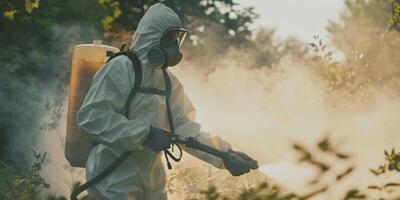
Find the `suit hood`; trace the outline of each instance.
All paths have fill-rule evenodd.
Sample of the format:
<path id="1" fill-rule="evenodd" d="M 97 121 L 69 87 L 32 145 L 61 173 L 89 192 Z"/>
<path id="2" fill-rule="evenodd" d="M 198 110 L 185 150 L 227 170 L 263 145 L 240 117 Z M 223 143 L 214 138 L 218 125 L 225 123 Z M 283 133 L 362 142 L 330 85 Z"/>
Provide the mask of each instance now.
<path id="1" fill-rule="evenodd" d="M 148 64 L 147 53 L 151 47 L 159 45 L 162 37 L 165 31 L 169 28 L 173 27 L 177 27 L 181 28 L 182 24 L 177 14 L 170 8 L 161 3 L 157 3 L 150 7 L 145 14 L 141 20 L 133 37 L 131 45 L 131 49 L 135 51 L 143 64 Z"/>

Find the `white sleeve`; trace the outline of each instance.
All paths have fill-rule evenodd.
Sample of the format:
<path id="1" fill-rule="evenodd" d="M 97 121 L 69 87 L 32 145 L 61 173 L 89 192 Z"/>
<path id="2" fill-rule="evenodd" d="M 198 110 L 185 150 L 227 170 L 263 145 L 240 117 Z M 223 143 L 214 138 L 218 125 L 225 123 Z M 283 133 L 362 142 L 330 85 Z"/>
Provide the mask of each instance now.
<path id="1" fill-rule="evenodd" d="M 120 56 L 113 59 L 101 68 L 94 77 L 91 85 L 83 103 L 77 114 L 77 123 L 84 134 L 95 141 L 115 150 L 121 152 L 141 148 L 142 144 L 147 137 L 149 131 L 150 125 L 139 119 L 128 120 L 121 112 L 124 108 L 130 92 L 133 87 L 134 79 L 134 70 L 131 62 L 126 56 Z"/>

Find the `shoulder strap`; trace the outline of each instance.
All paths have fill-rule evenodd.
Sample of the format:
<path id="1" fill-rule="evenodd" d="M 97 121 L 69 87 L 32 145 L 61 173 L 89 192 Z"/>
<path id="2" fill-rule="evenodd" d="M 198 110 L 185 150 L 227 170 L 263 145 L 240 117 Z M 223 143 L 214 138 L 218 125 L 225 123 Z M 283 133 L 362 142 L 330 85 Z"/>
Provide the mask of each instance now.
<path id="1" fill-rule="evenodd" d="M 162 69 L 164 79 L 165 83 L 166 91 L 166 101 L 167 113 L 169 125 L 170 131 L 173 136 L 175 133 L 175 129 L 173 119 L 172 110 L 171 112 L 170 98 L 172 90 L 172 85 L 171 80 L 166 69 Z"/>
<path id="2" fill-rule="evenodd" d="M 172 91 L 172 85 L 170 77 L 169 77 L 167 69 L 163 68 L 162 70 L 165 83 L 166 95 L 166 99 L 165 97 L 166 103 L 167 114 L 169 125 L 171 135 L 169 136 L 174 137 L 175 135 L 175 130 L 172 112 L 170 103 L 170 99 Z M 172 169 L 172 166 L 169 160 L 169 158 L 170 158 L 177 162 L 181 160 L 182 156 L 182 149 L 177 143 L 173 143 L 172 146 L 172 152 L 174 146 L 178 146 L 177 147 L 179 151 L 179 155 L 180 156 L 176 157 L 168 150 L 164 150 L 164 155 L 167 163 L 168 169 Z"/>
<path id="3" fill-rule="evenodd" d="M 124 113 L 127 118 L 129 114 L 130 103 L 140 87 L 142 80 L 142 70 L 141 63 L 139 59 L 136 54 L 132 51 L 121 51 L 117 53 L 111 56 L 107 61 L 108 62 L 114 58 L 122 55 L 127 56 L 131 61 L 133 65 L 134 72 L 135 74 L 134 85 L 128 97 L 124 108 L 125 110 L 126 111 Z"/>

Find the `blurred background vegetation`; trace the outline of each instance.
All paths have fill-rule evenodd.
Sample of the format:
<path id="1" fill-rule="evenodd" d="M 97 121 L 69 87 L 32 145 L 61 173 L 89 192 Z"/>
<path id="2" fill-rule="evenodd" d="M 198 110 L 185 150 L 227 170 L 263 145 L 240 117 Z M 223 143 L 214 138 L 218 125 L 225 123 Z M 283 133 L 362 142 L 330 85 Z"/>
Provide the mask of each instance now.
<path id="1" fill-rule="evenodd" d="M 92 39 L 99 38 L 107 43 L 118 46 L 129 41 L 130 36 L 134 31 L 141 17 L 149 6 L 160 1 L 152 0 L 133 1 L 125 0 L 72 0 L 68 1 L 50 0 L 2 0 L 0 4 L 0 64 L 0 168 L 2 176 L 0 180 L 0 199 L 40 199 L 40 192 L 49 186 L 39 173 L 46 154 L 33 153 L 32 147 L 39 132 L 57 127 L 68 86 L 71 49 L 75 44 L 90 43 Z M 273 29 L 263 28 L 252 31 L 250 27 L 257 16 L 251 7 L 247 8 L 240 7 L 232 0 L 163 0 L 162 2 L 174 9 L 182 19 L 185 27 L 190 31 L 190 42 L 186 42 L 184 48 L 191 49 L 186 55 L 185 59 L 195 61 L 204 66 L 216 65 L 212 61 L 219 57 L 240 55 L 252 68 L 273 67 L 284 57 L 288 56 L 305 61 L 324 79 L 328 81 L 332 91 L 340 91 L 334 94 L 342 95 L 341 90 L 351 88 L 351 95 L 369 96 L 376 85 L 400 89 L 400 32 L 400 0 L 346 0 L 346 7 L 339 22 L 331 22 L 327 28 L 332 37 L 332 46 L 328 45 L 317 36 L 313 44 L 306 44 L 296 38 L 277 39 Z M 290 199 L 299 197 L 294 194 L 282 194 L 281 190 L 268 184 L 263 184 L 236 195 L 238 199 Z M 378 175 L 389 170 L 398 170 L 399 161 L 397 152 L 393 151 L 385 155 L 388 162 L 372 172 Z M 224 194 L 218 194 L 218 189 L 211 187 L 205 190 L 199 189 L 193 198 L 224 199 Z M 360 198 L 364 196 L 354 188 L 344 199 Z M 334 60 L 332 56 L 337 49 L 345 54 L 345 60 L 341 61 Z M 390 184 L 381 186 L 371 186 L 371 189 L 380 190 L 398 185 Z M 50 113 L 52 117 L 44 122 L 42 118 Z M 259 198 L 251 195 L 258 193 L 265 195 Z M 296 151 L 305 150 L 297 146 Z M 305 160 L 315 164 L 311 158 Z M 54 196 L 49 198 L 58 199 L 63 198 Z M 324 187 L 319 192 L 325 192 Z"/>

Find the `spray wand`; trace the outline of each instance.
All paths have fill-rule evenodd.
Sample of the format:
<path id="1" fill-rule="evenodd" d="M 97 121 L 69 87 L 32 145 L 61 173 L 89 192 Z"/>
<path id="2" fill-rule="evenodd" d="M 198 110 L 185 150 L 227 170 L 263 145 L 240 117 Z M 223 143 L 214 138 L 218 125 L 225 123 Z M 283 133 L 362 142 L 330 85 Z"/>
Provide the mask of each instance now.
<path id="1" fill-rule="evenodd" d="M 257 162 L 251 162 L 243 158 L 235 153 L 228 151 L 223 151 L 208 145 L 204 144 L 203 144 L 193 137 L 187 137 L 184 139 L 180 139 L 177 135 L 173 135 L 171 139 L 172 139 L 172 143 L 185 145 L 187 147 L 201 151 L 215 156 L 220 158 L 224 160 L 229 160 L 236 163 L 243 163 L 249 166 L 249 168 L 253 169 L 257 169 L 259 167 L 258 166 Z"/>

